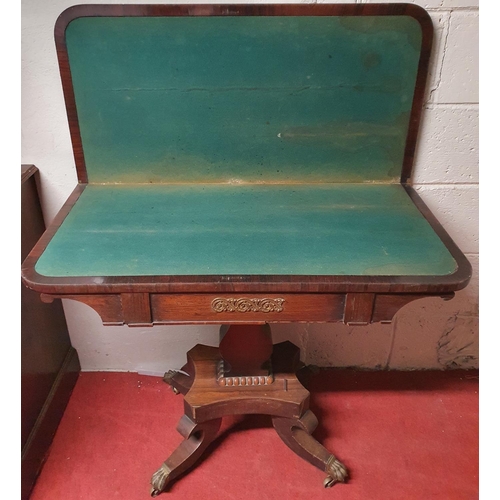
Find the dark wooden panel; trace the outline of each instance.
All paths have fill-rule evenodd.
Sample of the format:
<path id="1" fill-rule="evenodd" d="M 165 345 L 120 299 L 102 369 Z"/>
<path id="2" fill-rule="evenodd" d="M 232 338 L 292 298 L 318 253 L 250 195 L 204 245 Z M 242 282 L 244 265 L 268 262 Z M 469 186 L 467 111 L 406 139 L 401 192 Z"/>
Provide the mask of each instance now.
<path id="1" fill-rule="evenodd" d="M 121 295 L 122 307 L 124 322 L 130 326 L 152 326 L 151 315 L 151 308 L 148 293 L 123 293 Z"/>
<path id="2" fill-rule="evenodd" d="M 104 325 L 151 326 L 155 324 L 217 324 L 258 323 L 316 322 L 338 322 L 343 321 L 347 324 L 358 325 L 380 322 L 390 322 L 398 310 L 412 301 L 427 297 L 440 297 L 446 300 L 451 299 L 454 294 L 384 294 L 362 293 L 332 294 L 157 294 L 138 293 L 138 294 L 55 295 L 41 294 L 43 302 L 51 303 L 54 299 L 61 298 L 79 301 L 93 308 L 100 316 Z"/>
<path id="3" fill-rule="evenodd" d="M 50 295 L 41 293 L 41 298 L 43 302 L 49 303 L 53 302 L 55 298 L 61 298 L 79 301 L 88 305 L 98 313 L 104 325 L 112 326 L 115 325 L 123 325 L 124 323 L 122 309 L 122 304 L 120 295 L 116 294 L 75 295 Z"/>
<path id="4" fill-rule="evenodd" d="M 395 314 L 403 307 L 407 304 L 413 301 L 431 296 L 432 295 L 412 294 L 403 294 L 399 295 L 395 294 L 391 295 L 380 294 L 376 295 L 371 322 L 391 322 Z M 455 294 L 451 293 L 440 297 L 447 300 L 452 299 Z"/>
<path id="5" fill-rule="evenodd" d="M 32 165 L 23 165 L 21 172 L 21 222 L 22 226 L 21 235 L 21 263 L 25 259 L 37 242 L 45 230 L 45 226 L 42 213 L 40 209 L 38 198 L 37 184 L 39 176 L 38 169 Z"/>
<path id="6" fill-rule="evenodd" d="M 361 325 L 370 323 L 372 315 L 373 305 L 375 297 L 375 294 L 371 293 L 348 293 L 346 296 L 344 319 L 344 323 L 352 325 Z"/>
<path id="7" fill-rule="evenodd" d="M 71 346 L 62 306 L 59 301 L 49 305 L 40 300 L 39 294 L 22 286 L 21 291 L 21 436 L 22 458 L 22 498 L 27 498 L 42 465 L 46 453 L 75 383 L 80 368 L 77 354 Z M 21 183 L 21 261 L 25 258 L 42 234 L 45 228 L 37 191 L 37 181 L 38 171 L 33 165 L 22 167 Z"/>
<path id="8" fill-rule="evenodd" d="M 49 393 L 56 376 L 70 345 L 66 324 L 61 303 L 55 303 L 49 306 L 42 303 L 37 293 L 27 289 L 23 286 L 21 290 L 21 353 L 22 409 L 21 444 L 24 446 Z M 39 204 L 36 181 L 38 174 L 36 167 L 30 166 L 23 169 L 22 173 L 21 196 L 21 258 L 24 259 L 45 229 L 41 209 Z"/>
<path id="9" fill-rule="evenodd" d="M 70 348 L 66 356 L 55 380 L 51 387 L 51 391 L 44 404 L 37 419 L 27 442 L 22 451 L 22 471 L 21 500 L 28 500 L 36 479 L 41 470 L 49 448 L 78 378 L 80 370 L 80 363 L 75 349 Z"/>
<path id="10" fill-rule="evenodd" d="M 177 295 L 157 294 L 151 296 L 154 323 L 163 323 L 163 324 L 184 322 L 195 323 L 212 323 L 219 324 L 267 322 L 288 322 L 292 321 L 309 322 L 319 322 L 338 321 L 342 320 L 344 305 L 344 294 L 318 294 L 314 295 L 298 294 L 268 295 L 228 294 L 195 294 Z"/>

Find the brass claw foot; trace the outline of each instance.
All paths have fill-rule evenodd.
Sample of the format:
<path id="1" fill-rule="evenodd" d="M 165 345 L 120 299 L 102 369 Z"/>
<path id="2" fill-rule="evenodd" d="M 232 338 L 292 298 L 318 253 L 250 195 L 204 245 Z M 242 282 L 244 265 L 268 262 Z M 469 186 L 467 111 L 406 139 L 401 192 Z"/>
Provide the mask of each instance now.
<path id="1" fill-rule="evenodd" d="M 336 482 L 345 482 L 348 477 L 348 472 L 344 465 L 340 461 L 339 462 L 333 454 L 331 456 L 327 463 L 324 471 L 328 474 L 323 483 L 325 488 L 329 488 L 333 486 Z"/>
<path id="2" fill-rule="evenodd" d="M 300 419 L 294 419 L 278 417 L 273 417 L 273 424 L 278 434 L 285 443 L 288 446 L 297 454 L 313 465 L 325 471 L 327 476 L 323 483 L 325 488 L 331 487 L 338 482 L 345 482 L 348 476 L 347 468 L 311 435 L 318 423 L 317 419 L 312 412 L 309 410 L 304 413 Z"/>
<path id="3" fill-rule="evenodd" d="M 164 382 L 170 385 L 173 391 L 176 395 L 180 392 L 173 384 L 173 380 L 175 376 L 176 376 L 178 372 L 173 370 L 170 370 L 164 374 L 163 379 Z"/>
<path id="4" fill-rule="evenodd" d="M 197 424 L 191 420 L 188 416 L 184 415 L 179 422 L 177 429 L 184 439 L 171 455 L 153 475 L 151 481 L 152 486 L 150 492 L 151 496 L 155 497 L 164 491 L 167 485 L 181 474 L 194 465 L 211 442 L 215 439 L 221 423 L 221 418 L 212 420 Z"/>
<path id="5" fill-rule="evenodd" d="M 177 371 L 175 370 L 169 370 L 164 374 L 163 379 L 164 382 L 170 385 L 174 394 L 186 394 L 189 390 L 193 382 L 193 377 L 187 373 L 182 370 Z"/>
<path id="6" fill-rule="evenodd" d="M 151 497 L 155 497 L 159 495 L 165 488 L 169 480 L 170 469 L 163 463 L 159 470 L 154 473 L 151 480 L 151 485 L 152 485 L 150 493 Z"/>

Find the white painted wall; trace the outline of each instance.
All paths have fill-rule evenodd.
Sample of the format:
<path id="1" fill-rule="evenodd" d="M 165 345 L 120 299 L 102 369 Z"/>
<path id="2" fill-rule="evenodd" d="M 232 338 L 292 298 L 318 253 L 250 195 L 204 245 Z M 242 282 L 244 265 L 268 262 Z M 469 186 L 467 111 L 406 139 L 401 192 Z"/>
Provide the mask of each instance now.
<path id="1" fill-rule="evenodd" d="M 290 339 L 302 348 L 302 357 L 306 362 L 324 366 L 403 369 L 478 367 L 478 83 L 478 55 L 479 21 L 478 0 L 413 0 L 428 9 L 434 22 L 436 36 L 425 108 L 417 152 L 413 183 L 420 194 L 472 263 L 474 274 L 471 284 L 451 301 L 430 298 L 412 303 L 399 312 L 391 325 L 372 325 L 365 327 L 350 327 L 340 324 L 277 325 L 272 328 L 275 342 Z M 42 201 L 46 223 L 51 221 L 77 182 L 53 38 L 53 26 L 58 15 L 66 8 L 82 1 L 60 0 L 22 0 L 22 163 L 33 163 L 40 169 Z M 64 300 L 64 306 L 72 342 L 79 354 L 83 370 L 145 371 L 159 374 L 183 366 L 186 351 L 197 343 L 217 345 L 218 326 L 157 327 L 149 328 L 103 327 L 98 314 L 84 304 Z M 94 1 L 87 3 L 169 3 L 137 0 Z M 375 3 L 370 0 L 358 0 L 359 3 Z"/>

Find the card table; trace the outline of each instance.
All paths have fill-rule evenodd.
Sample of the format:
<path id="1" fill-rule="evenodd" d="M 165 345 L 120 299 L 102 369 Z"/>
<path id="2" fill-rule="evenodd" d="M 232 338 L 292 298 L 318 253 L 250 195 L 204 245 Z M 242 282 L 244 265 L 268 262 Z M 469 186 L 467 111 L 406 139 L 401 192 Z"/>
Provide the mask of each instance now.
<path id="1" fill-rule="evenodd" d="M 47 302 L 60 298 L 81 301 L 97 311 L 105 325 L 149 326 L 183 324 L 222 324 L 219 348 L 198 345 L 188 352 L 184 369 L 165 373 L 165 381 L 184 396 L 185 412 L 177 427 L 184 440 L 151 478 L 151 495 L 159 495 L 181 473 L 192 467 L 216 435 L 225 415 L 259 413 L 271 415 L 277 434 L 294 452 L 326 473 L 325 487 L 347 480 L 348 472 L 339 459 L 311 436 L 318 422 L 309 408 L 307 369 L 300 361 L 300 350 L 288 341 L 272 346 L 272 323 L 343 322 L 352 326 L 391 321 L 396 312 L 408 302 L 431 296 L 449 299 L 470 281 L 470 263 L 411 186 L 411 175 L 432 42 L 433 24 L 425 10 L 413 4 L 353 4 L 255 5 L 79 5 L 63 11 L 55 26 L 55 39 L 79 184 L 22 265 L 23 281 Z"/>

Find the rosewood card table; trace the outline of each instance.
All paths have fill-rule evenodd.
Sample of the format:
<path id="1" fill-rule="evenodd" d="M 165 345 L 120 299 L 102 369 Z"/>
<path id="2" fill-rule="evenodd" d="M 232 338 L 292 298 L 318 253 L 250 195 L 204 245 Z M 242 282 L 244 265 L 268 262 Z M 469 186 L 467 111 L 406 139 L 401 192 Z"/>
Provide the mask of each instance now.
<path id="1" fill-rule="evenodd" d="M 58 297 L 80 301 L 96 309 L 105 325 L 148 326 L 178 324 L 221 324 L 220 348 L 197 345 L 187 353 L 187 362 L 181 371 L 166 373 L 165 380 L 184 397 L 185 411 L 177 429 L 185 439 L 152 477 L 151 495 L 160 494 L 174 478 L 193 465 L 216 435 L 224 415 L 259 413 L 270 415 L 278 435 L 296 453 L 326 473 L 325 487 L 347 479 L 347 470 L 338 459 L 311 436 L 318 422 L 310 409 L 298 348 L 289 342 L 272 345 L 270 324 L 298 322 L 343 322 L 354 326 L 389 321 L 403 305 L 431 295 L 448 299 L 469 281 L 472 267 L 410 185 L 413 161 L 432 40 L 432 23 L 426 11 L 412 4 L 257 5 L 81 5 L 65 10 L 56 22 L 55 37 L 79 184 L 22 266 L 23 281 L 48 303 Z"/>

